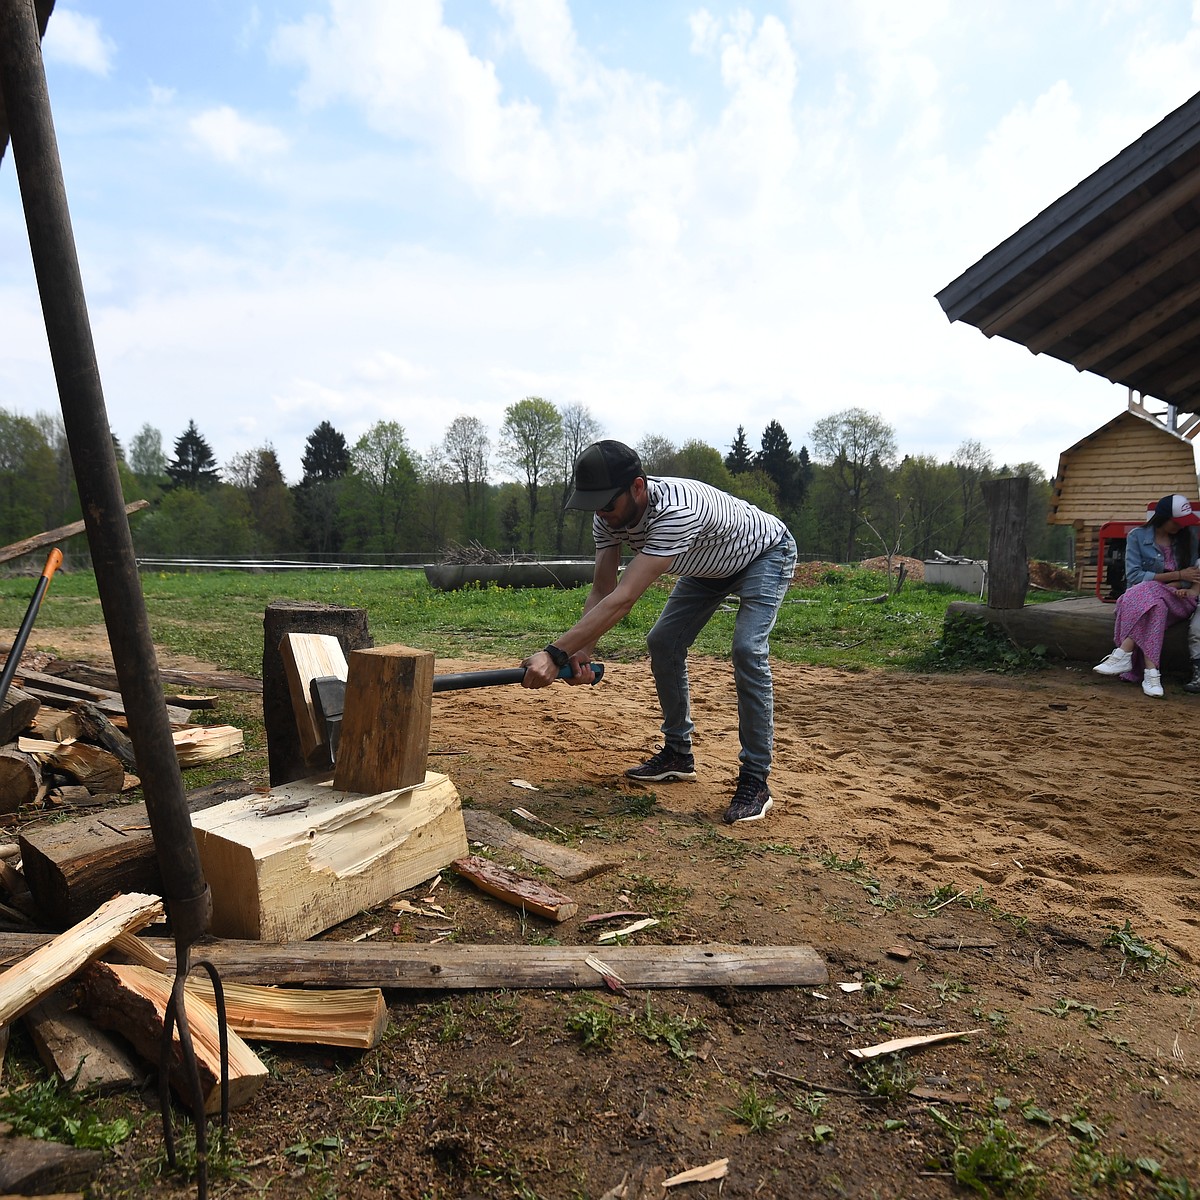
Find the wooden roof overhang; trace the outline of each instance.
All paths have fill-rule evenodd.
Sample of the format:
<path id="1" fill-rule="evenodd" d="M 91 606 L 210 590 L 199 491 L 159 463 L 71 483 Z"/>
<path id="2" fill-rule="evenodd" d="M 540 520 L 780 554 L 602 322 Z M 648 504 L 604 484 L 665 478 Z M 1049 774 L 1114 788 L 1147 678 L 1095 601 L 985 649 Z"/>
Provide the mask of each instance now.
<path id="1" fill-rule="evenodd" d="M 1183 412 L 1200 412 L 1200 92 L 945 286 L 936 296 L 949 320 L 972 324 L 989 337 L 1000 336 L 1161 401 Z"/>

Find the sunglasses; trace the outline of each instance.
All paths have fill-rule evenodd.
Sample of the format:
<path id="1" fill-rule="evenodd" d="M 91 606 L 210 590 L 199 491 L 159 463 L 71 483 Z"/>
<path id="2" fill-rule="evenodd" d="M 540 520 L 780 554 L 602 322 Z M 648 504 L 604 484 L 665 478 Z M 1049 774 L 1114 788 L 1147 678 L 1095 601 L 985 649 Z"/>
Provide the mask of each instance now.
<path id="1" fill-rule="evenodd" d="M 628 487 L 621 491 L 605 506 L 600 508 L 598 512 L 602 514 L 608 514 L 614 511 L 620 498 L 628 492 Z"/>

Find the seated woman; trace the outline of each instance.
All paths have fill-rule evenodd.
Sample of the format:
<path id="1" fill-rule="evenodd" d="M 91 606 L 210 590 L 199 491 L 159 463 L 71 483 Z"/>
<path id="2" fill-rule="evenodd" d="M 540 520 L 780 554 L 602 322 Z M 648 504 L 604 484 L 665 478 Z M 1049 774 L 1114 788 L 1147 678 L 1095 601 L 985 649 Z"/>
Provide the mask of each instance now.
<path id="1" fill-rule="evenodd" d="M 1200 522 L 1187 498 L 1177 493 L 1160 498 L 1146 523 L 1129 531 L 1126 549 L 1126 591 L 1117 599 L 1114 626 L 1115 650 L 1093 669 L 1103 675 L 1118 675 L 1130 682 L 1141 681 L 1143 692 L 1150 697 L 1162 697 L 1160 665 L 1162 648 L 1167 626 L 1190 616 L 1197 607 L 1200 585 L 1195 528 Z"/>

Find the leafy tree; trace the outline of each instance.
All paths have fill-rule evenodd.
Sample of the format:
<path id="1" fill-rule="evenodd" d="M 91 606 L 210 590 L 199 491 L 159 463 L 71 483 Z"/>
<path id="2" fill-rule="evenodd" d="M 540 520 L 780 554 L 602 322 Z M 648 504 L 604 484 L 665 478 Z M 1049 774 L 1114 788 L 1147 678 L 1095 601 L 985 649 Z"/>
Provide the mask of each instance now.
<path id="1" fill-rule="evenodd" d="M 678 474 L 677 450 L 673 442 L 660 434 L 647 434 L 635 448 L 647 475 L 670 476 Z"/>
<path id="2" fill-rule="evenodd" d="M 854 561 L 856 538 L 868 500 L 868 487 L 873 475 L 877 480 L 881 471 L 893 463 L 896 452 L 894 431 L 878 416 L 857 406 L 819 420 L 810 433 L 817 460 L 829 466 L 825 520 L 831 529 L 839 529 L 844 535 L 844 561 Z"/>
<path id="3" fill-rule="evenodd" d="M 565 526 L 569 516 L 573 524 L 577 552 L 581 549 L 585 525 L 584 514 L 565 507 L 573 486 L 574 464 L 581 451 L 601 437 L 602 426 L 586 407 L 578 403 L 565 406 L 560 412 L 562 432 L 559 465 L 559 501 L 556 514 L 555 549 L 558 554 L 564 553 Z M 587 514 L 586 528 L 590 530 L 590 514 Z"/>
<path id="4" fill-rule="evenodd" d="M 343 507 L 355 522 L 364 549 L 392 553 L 406 548 L 414 528 L 413 509 L 417 477 L 403 427 L 396 422 L 380 421 L 370 427 L 355 445 L 351 453 L 352 468 Z"/>
<path id="5" fill-rule="evenodd" d="M 158 506 L 132 527 L 137 552 L 141 555 L 158 555 L 175 557 L 234 556 L 252 554 L 255 540 L 248 500 L 244 492 L 232 486 L 218 484 L 203 490 L 179 486 L 166 494 Z"/>
<path id="6" fill-rule="evenodd" d="M 774 481 L 761 468 L 751 468 L 750 470 L 732 476 L 729 492 L 747 501 L 766 512 L 777 514 L 781 511 Z"/>
<path id="7" fill-rule="evenodd" d="M 301 462 L 303 474 L 302 485 L 339 479 L 346 475 L 351 466 L 351 456 L 344 436 L 326 420 L 321 422 L 307 438 Z"/>
<path id="8" fill-rule="evenodd" d="M 19 540 L 62 523 L 53 520 L 47 521 L 47 495 L 51 490 L 50 483 L 55 473 L 54 454 L 36 420 L 0 409 L 0 537 L 6 543 Z"/>
<path id="9" fill-rule="evenodd" d="M 185 431 L 175 442 L 175 459 L 166 465 L 166 472 L 173 488 L 184 487 L 202 490 L 215 486 L 219 479 L 219 474 L 215 467 L 215 458 L 209 445 L 197 429 L 194 420 L 190 420 Z"/>
<path id="10" fill-rule="evenodd" d="M 725 465 L 731 474 L 736 476 L 747 472 L 753 467 L 753 458 L 746 437 L 744 427 L 740 424 L 737 428 L 736 436 L 725 459 Z"/>
<path id="11" fill-rule="evenodd" d="M 978 542 L 981 532 L 986 549 L 987 520 L 981 484 L 994 473 L 991 456 L 977 440 L 966 440 L 958 447 L 952 460 L 959 487 L 960 523 L 954 541 L 953 554 L 967 554 L 966 546 Z"/>
<path id="12" fill-rule="evenodd" d="M 528 549 L 533 551 L 540 488 L 548 472 L 557 466 L 562 440 L 562 418 L 553 403 L 539 397 L 528 397 L 507 407 L 501 431 L 501 462 L 524 477 L 526 491 L 528 522 Z"/>
<path id="13" fill-rule="evenodd" d="M 953 534 L 958 524 L 957 485 L 953 468 L 948 463 L 941 463 L 932 455 L 905 456 L 896 473 L 895 485 L 903 512 L 903 520 L 907 533 L 908 554 L 918 558 L 930 559 L 946 537 Z"/>
<path id="14" fill-rule="evenodd" d="M 719 451 L 697 439 L 689 439 L 680 449 L 676 457 L 676 474 L 682 477 L 697 480 L 726 491 L 732 490 L 733 479 Z"/>
<path id="15" fill-rule="evenodd" d="M 160 431 L 147 423 L 142 426 L 131 442 L 129 457 L 129 465 L 142 484 L 147 487 L 161 487 L 166 478 L 167 459 L 162 447 L 162 436 Z"/>
<path id="16" fill-rule="evenodd" d="M 477 418 L 461 414 L 451 422 L 444 435 L 441 450 L 451 475 L 461 489 L 467 537 L 478 537 L 482 530 L 484 500 L 488 475 L 488 462 L 491 446 L 486 426 Z"/>

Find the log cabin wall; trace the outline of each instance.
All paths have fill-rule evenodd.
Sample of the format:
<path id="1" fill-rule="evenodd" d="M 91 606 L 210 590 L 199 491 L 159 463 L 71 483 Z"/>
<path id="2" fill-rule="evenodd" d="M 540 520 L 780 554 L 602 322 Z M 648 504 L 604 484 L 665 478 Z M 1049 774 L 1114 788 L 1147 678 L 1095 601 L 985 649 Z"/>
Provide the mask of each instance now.
<path id="1" fill-rule="evenodd" d="M 1098 531 L 1108 521 L 1144 521 L 1148 503 L 1176 491 L 1196 502 L 1199 498 L 1193 444 L 1138 408 L 1130 408 L 1061 454 L 1047 521 L 1075 527 L 1076 588 L 1090 593 L 1095 589 L 1098 567 Z"/>

